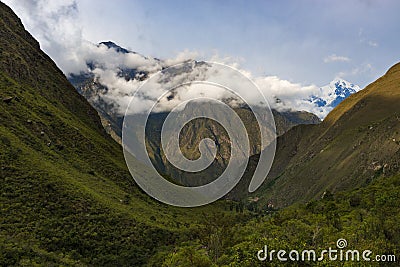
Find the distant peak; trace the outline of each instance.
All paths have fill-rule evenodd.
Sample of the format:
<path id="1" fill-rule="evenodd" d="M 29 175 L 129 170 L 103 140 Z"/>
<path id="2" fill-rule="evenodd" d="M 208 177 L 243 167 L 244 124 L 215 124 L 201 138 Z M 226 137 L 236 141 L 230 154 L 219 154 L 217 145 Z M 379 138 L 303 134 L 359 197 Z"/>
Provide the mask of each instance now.
<path id="1" fill-rule="evenodd" d="M 335 107 L 345 99 L 351 95 L 361 90 L 359 86 L 340 78 L 333 80 L 327 85 L 320 88 L 320 95 L 312 95 L 308 100 L 312 103 L 319 108 L 327 108 L 327 110 L 333 109 Z"/>
<path id="2" fill-rule="evenodd" d="M 130 53 L 136 53 L 131 51 L 130 51 L 122 47 L 111 41 L 103 41 L 105 42 L 100 42 L 99 45 L 104 45 L 108 48 L 111 49 L 115 49 L 116 51 L 116 52 L 125 54 Z"/>
<path id="3" fill-rule="evenodd" d="M 331 87 L 338 88 L 338 87 L 343 88 L 350 88 L 356 91 L 359 91 L 360 89 L 360 87 L 359 86 L 340 78 L 336 78 L 338 79 L 333 80 L 330 84 Z"/>

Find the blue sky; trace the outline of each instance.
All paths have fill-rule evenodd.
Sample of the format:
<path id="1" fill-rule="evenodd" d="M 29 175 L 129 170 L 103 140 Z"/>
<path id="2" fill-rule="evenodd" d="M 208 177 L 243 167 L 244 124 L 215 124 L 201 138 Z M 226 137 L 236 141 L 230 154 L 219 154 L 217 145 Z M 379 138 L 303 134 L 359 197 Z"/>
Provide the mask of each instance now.
<path id="1" fill-rule="evenodd" d="M 145 55 L 165 59 L 174 57 L 178 53 L 185 50 L 196 51 L 201 59 L 207 59 L 216 54 L 221 58 L 228 57 L 240 63 L 241 67 L 252 72 L 255 76 L 266 75 L 274 75 L 294 83 L 324 85 L 339 76 L 363 87 L 383 74 L 391 66 L 400 60 L 399 52 L 400 30 L 400 1 L 360 1 L 241 1 L 237 0 L 229 1 L 214 0 L 194 1 L 173 0 L 165 1 L 127 1 L 123 0 L 109 1 L 78 0 L 54 1 L 37 0 L 33 1 L 18 1 L 9 0 L 3 1 L 15 9 L 27 28 L 41 41 L 40 37 L 46 36 L 33 21 L 41 21 L 44 10 L 34 13 L 24 10 L 23 6 L 41 3 L 42 7 L 49 8 L 59 5 L 74 5 L 73 23 L 71 27 L 78 28 L 83 39 L 93 42 L 110 40 Z M 57 49 L 47 48 L 50 55 L 57 61 Z M 57 31 L 76 32 L 71 29 L 59 27 Z"/>
<path id="2" fill-rule="evenodd" d="M 293 82 L 312 83 L 322 85 L 339 76 L 363 86 L 369 83 L 382 74 L 392 65 L 400 60 L 399 52 L 400 30 L 400 1 L 220 1 L 216 0 L 196 1 L 118 1 L 78 1 L 78 7 L 82 16 L 84 37 L 94 42 L 110 39 L 141 53 L 163 58 L 168 58 L 185 49 L 197 51 L 204 57 L 217 53 L 222 57 L 228 56 L 238 60 L 243 67 L 258 75 L 275 75 Z"/>

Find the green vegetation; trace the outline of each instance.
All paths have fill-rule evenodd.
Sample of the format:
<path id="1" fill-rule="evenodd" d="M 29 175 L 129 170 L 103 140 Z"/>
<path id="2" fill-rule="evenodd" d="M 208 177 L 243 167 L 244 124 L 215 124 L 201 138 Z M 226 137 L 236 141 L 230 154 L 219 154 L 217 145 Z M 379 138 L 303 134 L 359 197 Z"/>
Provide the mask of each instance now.
<path id="1" fill-rule="evenodd" d="M 0 266 L 265 266 L 269 264 L 257 261 L 256 254 L 265 244 L 274 249 L 322 249 L 335 246 L 337 238 L 346 238 L 351 248 L 372 250 L 376 254 L 393 254 L 399 257 L 400 239 L 399 214 L 400 205 L 399 144 L 399 128 L 398 105 L 391 102 L 392 98 L 397 101 L 399 65 L 391 69 L 386 78 L 378 80 L 376 84 L 386 88 L 381 92 L 388 97 L 387 105 L 377 96 L 366 101 L 382 104 L 388 111 L 377 109 L 377 116 L 371 115 L 372 120 L 356 117 L 358 111 L 368 106 L 361 100 L 348 112 L 337 119 L 324 122 L 324 126 L 298 127 L 281 137 L 278 158 L 272 173 L 276 175 L 259 194 L 259 199 L 255 197 L 237 202 L 222 201 L 197 209 L 182 209 L 164 205 L 151 199 L 134 184 L 126 167 L 120 146 L 107 135 L 95 110 L 80 96 L 53 62 L 39 48 L 38 44 L 23 27 L 20 21 L 7 6 L 0 4 Z M 271 205 L 267 206 L 271 192 L 293 196 L 287 189 L 289 184 L 295 185 L 296 193 L 308 198 L 305 204 L 296 204 L 278 211 Z M 316 176 L 324 186 L 317 190 L 325 193 L 323 199 L 311 200 L 312 191 L 305 193 L 304 188 L 310 184 L 300 186 L 288 178 L 299 174 L 299 182 L 304 182 L 308 170 L 313 173 L 325 172 L 327 176 Z M 340 179 L 348 181 L 352 190 L 332 194 L 324 190 L 329 186 L 339 191 L 347 187 L 333 187 Z M 363 148 L 359 152 L 366 155 L 347 153 L 356 150 L 352 145 Z M 359 166 L 367 169 L 347 175 L 346 170 L 357 170 Z M 338 263 L 321 262 L 320 266 L 337 266 Z M 361 263 L 340 263 L 344 266 L 361 266 Z M 306 151 L 311 139 L 316 142 Z M 256 165 L 254 159 L 250 164 L 250 169 Z M 357 161 L 358 156 L 368 164 Z M 331 163 L 333 170 L 325 169 Z M 306 262 L 298 266 L 313 265 Z M 312 157 L 313 150 L 320 152 Z M 374 85 L 368 92 L 375 92 Z M 355 117 L 360 123 L 352 122 Z"/>
<path id="2" fill-rule="evenodd" d="M 23 27 L 20 21 L 7 6 L 1 3 L 0 8 L 0 184 L 0 266 L 24 265 L 31 266 L 37 264 L 46 266 L 57 265 L 134 266 L 143 264 L 160 248 L 174 244 L 180 240 L 190 240 L 193 232 L 202 217 L 201 213 L 221 210 L 220 204 L 194 210 L 169 207 L 151 199 L 134 184 L 125 164 L 121 148 L 103 129 L 96 111 L 80 96 L 53 62 L 39 48 L 38 44 Z"/>
<path id="3" fill-rule="evenodd" d="M 380 178 L 365 187 L 338 194 L 325 193 L 324 198 L 303 204 L 294 205 L 279 211 L 269 210 L 265 207 L 259 207 L 259 212 L 244 211 L 254 219 L 242 223 L 226 218 L 217 217 L 208 219 L 207 230 L 200 234 L 198 240 L 190 244 L 186 243 L 166 256 L 159 257 L 164 259 L 162 266 L 327 266 L 395 266 L 396 263 L 348 262 L 329 261 L 327 257 L 321 262 L 292 262 L 282 263 L 277 260 L 262 262 L 257 259 L 257 252 L 266 245 L 271 250 L 283 249 L 287 251 L 295 250 L 299 251 L 313 249 L 318 253 L 324 249 L 331 247 L 335 249 L 337 239 L 344 238 L 349 243 L 346 249 L 369 250 L 373 252 L 371 259 L 378 255 L 395 255 L 398 262 L 399 258 L 400 248 L 400 227 L 399 223 L 400 205 L 400 175 L 388 178 Z"/>

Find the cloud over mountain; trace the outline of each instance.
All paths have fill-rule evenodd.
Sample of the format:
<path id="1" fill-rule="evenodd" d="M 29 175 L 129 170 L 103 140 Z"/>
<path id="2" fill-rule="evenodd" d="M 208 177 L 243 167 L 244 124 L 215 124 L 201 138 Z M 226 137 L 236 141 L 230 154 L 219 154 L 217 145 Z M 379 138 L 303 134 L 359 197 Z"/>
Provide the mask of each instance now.
<path id="1" fill-rule="evenodd" d="M 127 50 L 123 51 L 117 49 L 104 43 L 94 44 L 84 39 L 81 27 L 81 20 L 77 2 L 73 0 L 61 1 L 37 0 L 32 1 L 24 0 L 20 1 L 10 0 L 9 2 L 20 16 L 28 29 L 39 41 L 43 50 L 51 56 L 66 75 L 84 73 L 90 73 L 95 76 L 97 81 L 108 89 L 99 96 L 109 103 L 113 103 L 119 113 L 123 114 L 133 94 L 142 83 L 144 73 L 150 75 L 168 66 L 181 63 L 191 59 L 210 60 L 221 62 L 240 69 L 240 64 L 227 57 L 222 58 L 216 55 L 210 58 L 202 58 L 197 52 L 188 50 L 181 51 L 173 58 L 159 60 L 152 57 L 147 57 Z M 248 70 L 241 69 L 242 72 L 253 80 L 264 94 L 272 107 L 279 110 L 304 110 L 314 113 L 323 118 L 334 107 L 328 106 L 320 106 L 309 99 L 326 97 L 326 91 L 313 84 L 305 85 L 282 79 L 276 76 L 256 77 Z M 175 99 L 184 100 L 200 94 L 217 96 L 221 93 L 209 88 L 196 86 L 196 90 L 190 91 L 186 90 L 181 92 Z M 160 91 L 160 87 L 137 101 L 138 108 L 146 108 L 146 97 L 155 97 Z M 344 61 L 350 61 L 348 57 L 334 55 L 325 58 L 325 62 Z M 135 78 L 129 79 L 120 73 L 127 69 L 135 70 Z M 177 75 L 174 82 L 178 82 L 182 77 Z M 173 102 L 165 102 L 165 109 Z M 227 83 L 230 77 L 226 77 Z M 255 103 L 260 100 L 254 99 Z"/>

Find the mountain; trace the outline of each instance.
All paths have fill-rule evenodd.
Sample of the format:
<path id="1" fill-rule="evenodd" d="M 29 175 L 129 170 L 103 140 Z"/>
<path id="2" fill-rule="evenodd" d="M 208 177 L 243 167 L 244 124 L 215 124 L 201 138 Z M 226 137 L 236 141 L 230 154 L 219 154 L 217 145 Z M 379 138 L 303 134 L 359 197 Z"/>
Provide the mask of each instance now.
<path id="1" fill-rule="evenodd" d="M 167 159 L 161 147 L 161 131 L 164 120 L 168 116 L 168 112 L 152 113 L 148 120 L 149 130 L 146 135 L 148 152 L 153 164 L 160 173 L 167 175 L 179 184 L 183 184 L 192 186 L 196 186 L 208 183 L 217 178 L 223 171 L 229 162 L 230 154 L 230 146 L 229 139 L 224 129 L 217 123 L 207 120 L 197 120 L 189 126 L 182 129 L 181 136 L 182 151 L 188 158 L 195 159 L 199 157 L 198 145 L 203 137 L 211 137 L 218 145 L 216 158 L 213 164 L 203 172 L 195 173 L 189 173 L 178 170 Z M 102 120 L 103 125 L 106 130 L 117 142 L 121 143 L 123 116 L 115 107 L 114 103 L 103 99 L 102 95 L 110 89 L 105 86 L 93 75 L 89 73 L 82 73 L 79 75 L 71 75 L 69 79 L 76 88 L 78 92 L 88 100 L 98 112 Z M 314 114 L 303 111 L 281 111 L 273 110 L 273 114 L 275 121 L 277 135 L 281 135 L 294 126 L 300 124 L 315 124 L 320 123 L 319 118 Z M 242 120 L 247 129 L 251 148 L 250 155 L 254 155 L 260 153 L 262 148 L 260 142 L 259 129 L 255 118 L 250 109 L 243 107 L 239 107 L 234 109 Z M 130 80 L 137 79 L 136 70 L 132 69 L 122 69 L 120 73 L 132 73 L 125 79 Z M 271 133 L 271 138 L 274 138 Z"/>
<path id="2" fill-rule="evenodd" d="M 316 95 L 312 95 L 306 100 L 311 103 L 316 107 L 316 113 L 320 118 L 324 118 L 329 112 L 344 100 L 351 95 L 361 90 L 359 86 L 342 79 L 335 79 L 327 85 L 320 88 L 319 87 L 319 91 Z"/>
<path id="3" fill-rule="evenodd" d="M 118 143 L 121 143 L 123 116 L 117 110 L 116 103 L 105 100 L 102 96 L 108 93 L 108 89 L 107 86 L 103 85 L 96 75 L 93 72 L 96 68 L 103 69 L 102 63 L 97 62 L 96 58 L 94 58 L 87 62 L 88 71 L 79 73 L 72 73 L 67 77 L 70 82 L 82 96 L 84 96 L 91 105 L 96 109 L 100 116 L 101 122 L 107 133 L 111 135 Z M 123 78 L 127 81 L 134 80 L 142 81 L 148 78 L 149 72 L 137 69 L 138 68 L 117 68 L 117 76 Z M 146 62 L 147 58 L 135 52 L 131 51 L 119 46 L 113 42 L 108 41 L 99 43 L 98 46 L 104 46 L 115 51 L 116 52 L 122 54 L 133 54 L 138 56 Z M 153 60 L 158 61 L 158 58 Z"/>
<path id="4" fill-rule="evenodd" d="M 265 202 L 271 201 L 277 206 L 285 206 L 298 201 L 307 201 L 319 198 L 327 191 L 334 192 L 352 189 L 364 186 L 381 177 L 389 176 L 399 172 L 400 157 L 400 65 L 399 63 L 388 70 L 386 74 L 362 90 L 350 96 L 338 105 L 325 119 L 320 125 L 301 125 L 294 127 L 282 136 L 278 138 L 276 155 L 272 169 L 258 195 L 263 197 Z M 250 176 L 257 162 L 257 156 L 253 156 L 246 176 Z"/>
<path id="5" fill-rule="evenodd" d="M 111 41 L 104 41 L 106 42 L 101 42 L 100 41 L 99 46 L 101 45 L 105 45 L 107 48 L 116 50 L 116 52 L 125 54 L 130 53 L 135 53 L 136 55 L 136 52 L 130 51 L 120 46 L 119 46 L 113 42 Z"/>
<path id="6" fill-rule="evenodd" d="M 147 130 L 147 147 L 150 158 L 153 164 L 160 173 L 166 174 L 171 178 L 180 184 L 195 186 L 203 185 L 212 181 L 219 177 L 225 169 L 231 156 L 230 144 L 230 140 L 224 128 L 218 123 L 214 121 L 205 119 L 197 119 L 190 122 L 183 128 L 180 134 L 180 150 L 190 159 L 197 159 L 200 155 L 198 148 L 199 143 L 203 138 L 208 137 L 215 141 L 217 145 L 217 152 L 216 157 L 211 166 L 202 172 L 194 173 L 183 172 L 175 168 L 167 159 L 161 146 L 161 130 L 165 119 L 169 113 L 165 112 L 163 113 L 154 113 L 149 116 Z M 273 114 L 277 127 L 277 134 L 282 134 L 295 125 L 300 124 L 319 123 L 319 119 L 315 115 L 305 112 L 279 112 L 273 109 Z M 250 155 L 254 155 L 260 153 L 261 149 L 260 132 L 258 124 L 254 115 L 250 109 L 242 107 L 243 108 L 234 108 L 234 110 L 242 120 L 249 137 L 250 149 Z M 276 137 L 266 126 L 264 129 L 269 135 L 269 140 Z M 233 155 L 231 160 L 235 159 L 235 155 Z M 240 148 L 244 144 L 238 144 Z M 210 105 L 209 109 L 214 108 Z"/>
<path id="7" fill-rule="evenodd" d="M 216 123 L 204 120 L 198 120 L 190 126 L 183 129 L 181 134 L 182 140 L 182 151 L 190 158 L 196 159 L 199 155 L 197 145 L 201 141 L 201 137 L 207 136 L 211 136 L 218 145 L 218 150 L 217 157 L 211 168 L 207 169 L 204 173 L 188 173 L 177 170 L 174 166 L 170 164 L 165 156 L 161 147 L 161 139 L 160 132 L 163 123 L 169 112 L 151 114 L 148 120 L 151 130 L 148 131 L 147 140 L 147 145 L 152 162 L 159 172 L 167 175 L 178 183 L 183 184 L 198 185 L 207 183 L 213 180 L 222 173 L 229 161 L 230 153 L 228 139 L 224 130 L 220 127 Z M 106 98 L 109 88 L 103 84 L 101 80 L 89 71 L 88 73 L 71 74 L 69 78 L 70 82 L 74 85 L 78 92 L 86 98 L 98 112 L 101 118 L 103 126 L 106 130 L 117 142 L 121 143 L 123 116 L 120 111 L 116 107 L 118 103 L 110 101 Z M 303 111 L 281 111 L 273 110 L 277 135 L 281 135 L 294 126 L 300 124 L 315 124 L 320 123 L 319 118 L 314 114 Z M 259 133 L 254 115 L 247 107 L 240 107 L 234 109 L 239 116 L 243 121 L 248 131 L 251 148 L 250 155 L 254 155 L 261 152 Z M 128 68 L 118 68 L 117 75 L 124 78 L 127 81 L 146 80 L 150 73 Z M 119 46 L 112 42 L 105 42 L 98 45 L 104 45 L 120 53 L 133 53 Z M 88 63 L 89 69 L 95 66 L 96 59 Z"/>
<path id="8" fill-rule="evenodd" d="M 90 71 L 95 68 L 102 68 L 101 65 L 96 64 L 96 59 L 86 63 L 88 64 L 89 71 L 76 74 L 70 74 L 69 80 L 74 86 L 80 94 L 84 96 L 89 102 L 98 112 L 102 120 L 102 124 L 106 130 L 117 142 L 121 143 L 123 115 L 121 113 L 116 107 L 119 104 L 112 101 L 105 100 L 104 96 L 106 96 L 109 90 L 107 86 L 103 84 L 99 78 Z M 313 114 L 303 111 L 292 111 L 288 110 L 279 112 L 275 109 L 274 112 L 278 135 L 282 134 L 292 127 L 299 124 L 315 124 L 320 122 L 319 118 Z M 119 68 L 116 74 L 120 77 L 123 77 L 127 81 L 137 80 L 142 81 L 146 80 L 150 74 L 148 71 L 139 70 L 138 68 L 128 68 Z M 98 45 L 103 45 L 110 49 L 114 49 L 116 52 L 124 54 L 129 53 L 136 53 L 123 48 L 112 42 L 100 42 Z M 161 115 L 159 116 L 153 116 L 152 119 L 164 117 Z M 141 56 L 144 61 L 149 60 L 147 57 Z M 160 62 L 158 59 L 154 58 L 153 60 Z"/>
<path id="9" fill-rule="evenodd" d="M 116 112 L 115 106 L 101 97 L 102 92 L 106 92 L 109 89 L 103 85 L 91 74 L 82 74 L 78 75 L 71 75 L 69 79 L 76 88 L 78 92 L 84 96 L 93 106 L 98 112 L 102 120 L 103 125 L 106 130 L 117 142 L 121 143 L 123 116 Z M 183 147 L 184 152 L 194 158 L 198 155 L 197 150 L 193 151 L 197 146 L 192 144 L 198 144 L 201 136 L 211 136 L 216 138 L 217 143 L 224 144 L 218 148 L 218 155 L 214 167 L 207 170 L 207 175 L 201 174 L 191 174 L 190 176 L 198 177 L 189 180 L 196 181 L 200 184 L 213 180 L 225 167 L 229 158 L 227 143 L 223 142 L 225 132 L 213 122 L 202 121 L 198 121 L 190 127 L 185 127 L 182 132 L 183 143 L 190 144 L 191 149 L 186 150 L 187 146 Z M 160 172 L 168 175 L 175 179 L 180 183 L 187 183 L 181 179 L 187 175 L 175 169 L 168 161 L 160 148 L 160 132 L 162 124 L 168 114 L 168 112 L 151 114 L 148 121 L 152 128 L 147 137 L 148 139 L 149 154 L 153 163 Z M 315 124 L 320 123 L 319 118 L 311 113 L 300 111 L 280 111 L 273 110 L 274 119 L 276 124 L 277 134 L 280 135 L 287 131 L 292 127 L 299 124 Z M 255 130 L 255 118 L 249 109 L 245 108 L 235 108 L 236 111 L 243 120 L 248 129 L 249 137 L 252 148 L 251 155 L 259 153 L 261 148 L 257 144 L 259 140 L 258 136 L 259 132 Z M 204 135 L 193 134 L 195 133 L 204 133 Z M 208 178 L 205 182 L 204 177 Z M 130 78 L 134 80 L 134 76 Z"/>
<path id="10" fill-rule="evenodd" d="M 334 88 L 334 94 L 330 92 L 329 96 L 334 95 L 333 100 L 327 101 L 325 100 L 329 106 L 334 107 L 335 107 L 341 102 L 352 94 L 356 93 L 356 92 L 360 91 L 360 87 L 344 80 L 336 80 L 332 82 L 331 82 L 329 86 L 329 88 Z"/>
<path id="11" fill-rule="evenodd" d="M 100 97 L 100 93 L 106 93 L 108 89 L 99 82 L 92 73 L 82 73 L 80 74 L 71 74 L 68 78 L 71 83 L 76 89 L 97 111 L 101 119 L 101 123 L 106 131 L 113 139 L 119 143 L 121 143 L 123 117 L 116 113 L 114 105 Z"/>
<path id="12" fill-rule="evenodd" d="M 105 101 L 102 97 L 103 94 L 106 94 L 109 89 L 104 85 L 91 73 L 83 73 L 79 74 L 72 74 L 69 76 L 69 80 L 74 86 L 80 94 L 84 96 L 98 112 L 102 119 L 103 125 L 107 131 L 117 142 L 121 142 L 120 138 L 122 134 L 121 130 L 123 119 L 123 115 L 116 111 L 115 104 L 109 101 Z M 311 113 L 303 111 L 280 111 L 274 110 L 275 120 L 277 128 L 277 134 L 280 135 L 282 134 L 292 127 L 299 124 L 315 124 L 320 122 L 318 117 Z M 130 73 L 124 76 L 127 80 L 138 79 L 137 69 L 125 69 L 120 72 L 121 77 L 125 73 Z M 145 80 L 147 78 L 148 72 L 141 76 L 141 80 Z"/>
<path id="13" fill-rule="evenodd" d="M 214 210 L 220 212 L 217 204 L 203 209 L 179 209 L 162 204 L 150 198 L 135 185 L 126 166 L 121 147 L 104 130 L 96 110 L 81 96 L 47 55 L 40 50 L 39 44 L 24 28 L 19 18 L 4 4 L 0 3 L 0 191 L 0 266 L 141 266 L 159 249 L 172 250 L 171 246 L 192 233 L 195 226 L 205 214 Z"/>

